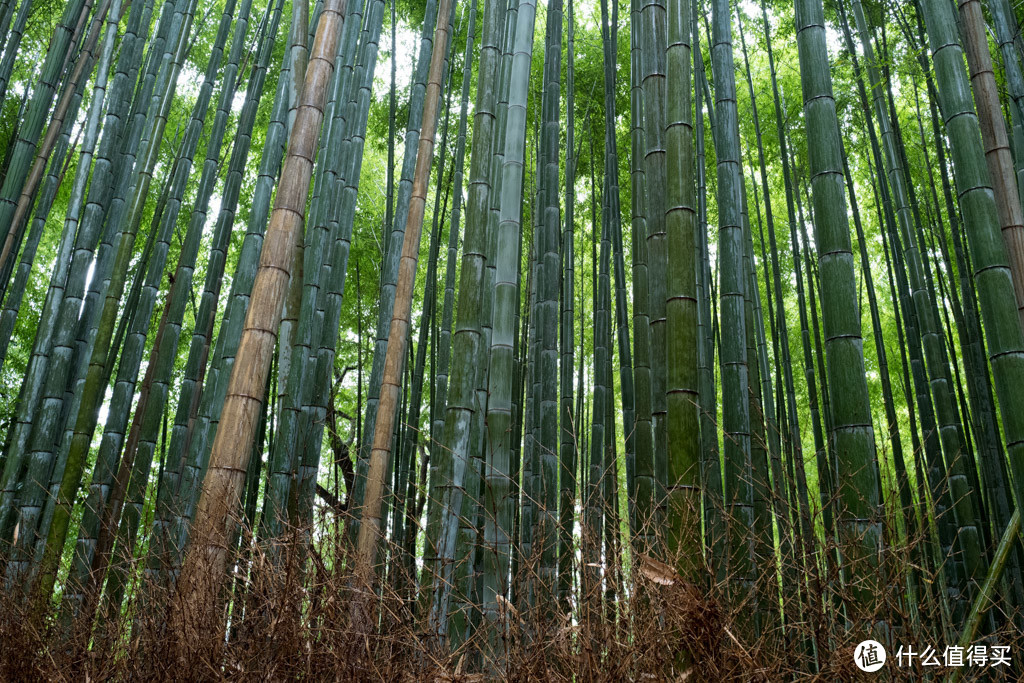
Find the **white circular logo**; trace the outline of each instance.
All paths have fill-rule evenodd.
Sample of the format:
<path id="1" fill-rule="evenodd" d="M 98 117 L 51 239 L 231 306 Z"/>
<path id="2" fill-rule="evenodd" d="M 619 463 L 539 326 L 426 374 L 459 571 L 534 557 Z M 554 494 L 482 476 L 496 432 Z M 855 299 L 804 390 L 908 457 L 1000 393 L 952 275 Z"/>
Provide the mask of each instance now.
<path id="1" fill-rule="evenodd" d="M 886 652 L 882 644 L 874 640 L 865 640 L 857 645 L 854 652 L 854 659 L 858 668 L 866 672 L 875 672 L 879 670 L 884 666 L 887 656 Z"/>

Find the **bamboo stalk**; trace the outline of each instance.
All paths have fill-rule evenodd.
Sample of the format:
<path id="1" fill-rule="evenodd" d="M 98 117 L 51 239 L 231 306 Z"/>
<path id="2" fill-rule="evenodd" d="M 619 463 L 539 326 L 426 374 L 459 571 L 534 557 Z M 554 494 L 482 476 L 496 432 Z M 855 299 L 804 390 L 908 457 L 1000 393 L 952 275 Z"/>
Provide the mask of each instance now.
<path id="1" fill-rule="evenodd" d="M 227 557 L 227 543 L 232 517 L 236 511 L 264 395 L 295 243 L 301 234 L 307 193 L 324 113 L 327 84 L 334 67 L 334 59 L 343 24 L 344 0 L 327 0 L 320 19 L 302 91 L 302 98 L 288 146 L 274 208 L 266 234 L 244 327 L 221 415 L 221 422 L 212 446 L 210 461 L 196 512 L 192 546 L 186 561 L 190 580 L 185 608 L 197 612 L 206 607 L 206 596 L 211 595 L 221 583 Z"/>
<path id="2" fill-rule="evenodd" d="M 423 125 L 419 138 L 416 166 L 396 285 L 394 311 L 392 315 L 378 409 L 367 476 L 367 487 L 360 516 L 361 522 L 356 551 L 355 577 L 360 591 L 372 592 L 375 572 L 376 550 L 380 528 L 384 480 L 391 449 L 397 405 L 401 387 L 401 375 L 408 339 L 414 285 L 433 154 L 445 59 L 450 31 L 448 21 L 438 20 L 435 32 L 423 109 Z M 365 600 L 358 599 L 353 602 L 353 617 L 360 628 L 369 627 L 368 615 L 364 614 Z M 440 0 L 438 18 L 450 15 L 452 0 Z"/>

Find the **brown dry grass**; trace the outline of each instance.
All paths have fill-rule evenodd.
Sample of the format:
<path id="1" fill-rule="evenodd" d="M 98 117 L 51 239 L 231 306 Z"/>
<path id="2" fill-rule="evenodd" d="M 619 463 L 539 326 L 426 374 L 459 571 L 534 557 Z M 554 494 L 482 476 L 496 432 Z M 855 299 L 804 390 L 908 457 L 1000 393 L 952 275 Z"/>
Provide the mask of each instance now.
<path id="1" fill-rule="evenodd" d="M 780 594 L 788 620 L 780 627 L 773 612 L 751 601 L 734 604 L 729 576 L 716 583 L 704 566 L 700 586 L 681 579 L 670 558 L 634 553 L 632 562 L 617 568 L 624 573 L 624 595 L 598 586 L 592 595 L 573 594 L 571 615 L 508 610 L 509 636 L 499 641 L 506 654 L 505 667 L 487 674 L 481 658 L 490 634 L 485 625 L 455 654 L 440 650 L 414 614 L 408 588 L 415 579 L 387 577 L 374 601 L 379 617 L 374 629 L 356 628 L 351 621 L 354 592 L 341 525 L 323 519 L 317 526 L 324 534 L 311 550 L 307 534 L 295 532 L 275 554 L 283 558 L 274 570 L 266 550 L 248 540 L 234 556 L 233 570 L 220 602 L 205 606 L 201 613 L 184 611 L 182 592 L 150 585 L 133 592 L 119 622 L 91 629 L 87 622 L 68 625 L 55 617 L 38 618 L 25 606 L 19 590 L 0 599 L 0 681 L 482 681 L 783 681 L 940 680 L 947 671 L 886 667 L 882 675 L 863 674 L 852 665 L 855 645 L 870 635 L 872 624 L 885 622 L 891 661 L 899 644 L 941 647 L 954 642 L 935 607 L 935 576 L 916 566 L 923 579 L 920 626 L 914 626 L 902 589 L 921 538 L 887 550 L 874 581 L 879 590 L 875 611 L 849 623 L 841 606 L 851 603 L 837 570 L 808 570 L 831 565 L 819 556 L 784 570 L 800 587 Z M 963 668 L 964 680 L 1021 680 L 1024 637 L 1002 603 L 995 606 L 992 626 L 978 642 L 1011 646 L 1013 669 Z M 517 587 L 540 580 L 535 558 L 525 557 L 516 578 Z M 753 582 L 762 595 L 779 586 L 774 568 Z M 391 547 L 381 556 L 382 567 L 390 566 Z M 836 549 L 827 545 L 816 552 L 830 554 Z M 887 528 L 887 539 L 900 536 Z"/>

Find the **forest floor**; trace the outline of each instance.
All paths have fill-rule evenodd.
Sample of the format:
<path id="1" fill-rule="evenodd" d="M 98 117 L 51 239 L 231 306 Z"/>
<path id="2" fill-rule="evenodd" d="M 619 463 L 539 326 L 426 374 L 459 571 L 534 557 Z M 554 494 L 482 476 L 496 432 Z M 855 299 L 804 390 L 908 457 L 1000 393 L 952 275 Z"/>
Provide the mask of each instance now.
<path id="1" fill-rule="evenodd" d="M 0 681 L 422 681 L 444 683 L 487 681 L 781 681 L 946 680 L 955 673 L 964 681 L 1024 681 L 1024 633 L 996 603 L 971 647 L 956 650 L 957 634 L 941 633 L 942 615 L 933 608 L 934 587 L 928 586 L 915 618 L 905 612 L 903 591 L 883 590 L 874 613 L 858 618 L 861 627 L 847 625 L 853 602 L 825 577 L 807 576 L 800 596 L 775 594 L 781 609 L 773 614 L 759 607 L 754 595 L 767 595 L 775 581 L 723 581 L 711 589 L 684 582 L 670 565 L 638 552 L 631 576 L 613 576 L 581 600 L 575 590 L 567 604 L 555 601 L 547 608 L 516 607 L 501 598 L 495 621 L 487 621 L 480 606 L 452 600 L 449 635 L 470 618 L 479 624 L 468 641 L 442 649 L 427 621 L 413 616 L 428 611 L 411 600 L 414 578 L 387 574 L 368 609 L 364 592 L 356 591 L 341 542 L 302 554 L 293 540 L 274 550 L 283 568 L 276 572 L 260 544 L 247 544 L 249 557 L 236 556 L 223 600 L 211 605 L 190 605 L 180 577 L 176 589 L 137 585 L 120 615 L 109 615 L 101 601 L 86 599 L 82 612 L 99 618 L 62 618 L 60 594 L 44 609 L 26 600 L 24 587 L 0 595 Z M 880 639 L 889 657 L 877 675 L 860 670 L 867 659 L 863 640 Z M 520 596 L 536 591 L 538 573 L 526 562 L 517 576 Z M 723 606 L 739 589 L 748 596 L 731 610 Z M 889 587 L 903 585 L 895 573 Z M 359 620 L 359 609 L 375 617 Z"/>

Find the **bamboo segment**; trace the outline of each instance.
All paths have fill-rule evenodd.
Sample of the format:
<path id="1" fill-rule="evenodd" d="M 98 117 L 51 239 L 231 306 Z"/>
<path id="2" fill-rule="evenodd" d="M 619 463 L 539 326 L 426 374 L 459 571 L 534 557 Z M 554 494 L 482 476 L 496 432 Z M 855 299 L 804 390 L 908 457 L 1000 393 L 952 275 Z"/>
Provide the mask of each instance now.
<path id="1" fill-rule="evenodd" d="M 192 546 L 186 561 L 190 579 L 188 609 L 199 611 L 206 606 L 206 598 L 221 582 L 227 558 L 227 542 L 238 505 L 263 400 L 290 270 L 295 243 L 301 236 L 307 195 L 323 117 L 327 86 L 333 71 L 337 44 L 342 32 L 345 0 L 327 0 L 319 21 L 294 126 L 289 141 L 274 208 L 266 234 L 244 327 L 221 415 L 221 423 L 213 443 L 209 466 L 196 512 Z"/>
<path id="2" fill-rule="evenodd" d="M 433 519 L 440 498 L 443 482 L 440 482 L 438 461 L 442 458 L 440 444 L 444 426 L 452 358 L 452 326 L 455 302 L 455 283 L 459 245 L 459 235 L 465 172 L 465 155 L 470 86 L 472 82 L 473 42 L 477 12 L 477 0 L 472 0 L 466 50 L 463 65 L 463 77 L 453 182 L 454 201 L 449 228 L 449 238 L 446 257 L 444 299 L 441 322 L 436 343 L 437 347 L 434 404 L 435 415 L 431 426 L 429 490 L 426 494 L 427 519 Z"/>
<path id="3" fill-rule="evenodd" d="M 428 0 L 425 4 L 425 19 L 421 34 L 414 79 L 411 89 L 409 106 L 410 112 L 405 138 L 405 151 L 398 191 L 396 212 L 389 224 L 390 232 L 386 238 L 380 290 L 382 303 L 378 306 L 376 334 L 363 426 L 364 435 L 374 433 L 388 340 L 405 227 L 407 223 L 417 159 L 418 141 L 424 123 L 422 115 L 432 44 L 431 17 L 436 16 L 438 0 Z M 358 516 L 365 494 L 367 465 L 372 441 L 368 438 L 360 444 L 357 465 L 353 510 Z M 356 516 L 353 523 L 346 528 L 352 544 L 357 541 L 360 518 Z"/>
<path id="4" fill-rule="evenodd" d="M 372 592 L 374 578 L 377 544 L 379 540 L 384 479 L 391 450 L 397 406 L 401 388 L 401 372 L 404 365 L 410 322 L 413 292 L 433 153 L 444 67 L 450 32 L 448 21 L 439 20 L 435 31 L 423 111 L 423 125 L 419 139 L 416 165 L 395 295 L 395 307 L 391 322 L 379 404 L 373 439 L 357 547 L 355 575 L 359 589 Z M 360 613 L 366 604 L 361 600 L 355 600 L 353 608 L 353 617 L 359 625 L 368 616 Z M 440 0 L 438 18 L 447 17 L 450 13 L 452 0 Z"/>
<path id="5" fill-rule="evenodd" d="M 879 485 L 874 464 L 874 436 L 864 361 L 841 161 L 841 147 L 826 46 L 823 9 L 820 0 L 796 0 L 797 32 L 809 150 L 809 172 L 812 180 L 815 236 L 822 289 L 822 306 L 832 421 L 830 440 L 835 453 L 839 481 L 837 519 L 843 563 L 850 573 L 850 617 L 857 623 L 875 618 L 872 611 L 875 595 L 876 570 L 881 544 Z"/>
<path id="6" fill-rule="evenodd" d="M 640 11 L 641 27 L 641 68 L 644 103 L 645 155 L 645 180 L 648 190 L 646 220 L 647 229 L 646 260 L 648 267 L 648 289 L 650 385 L 650 395 L 652 442 L 652 471 L 654 478 L 654 516 L 640 525 L 663 519 L 667 478 L 667 392 L 666 307 L 667 267 L 666 198 L 664 188 L 668 187 L 666 145 L 666 56 L 667 26 L 664 0 L 643 0 Z"/>
<path id="7" fill-rule="evenodd" d="M 34 88 L 30 104 L 18 133 L 10 163 L 0 188 L 0 232 L 5 240 L 12 227 L 12 221 L 20 194 L 34 158 L 40 133 L 41 133 L 61 76 L 67 53 L 73 48 L 74 26 L 83 10 L 92 5 L 86 0 L 72 0 L 65 5 L 46 54 L 39 79 Z M 4 56 L 11 58 L 17 53 L 17 43 L 13 40 Z M 28 13 L 30 2 L 23 2 L 22 12 Z M 7 90 L 5 79 L 2 90 Z"/>
<path id="8" fill-rule="evenodd" d="M 83 48 L 76 61 L 63 93 L 55 108 L 42 141 L 20 194 L 6 239 L 0 252 L 0 291 L 6 291 L 10 269 L 10 261 L 17 250 L 15 243 L 21 241 L 23 224 L 30 210 L 47 161 L 60 134 L 72 100 L 78 88 L 78 82 L 91 71 L 96 58 L 95 51 L 107 13 L 110 8 L 111 0 L 104 0 L 92 19 L 90 30 Z M 121 15 L 119 6 L 115 13 L 120 21 Z M 4 96 L 0 91 L 0 102 Z M 29 1 L 22 5 L 31 5 Z"/>
<path id="9" fill-rule="evenodd" d="M 572 530 L 575 508 L 577 458 L 576 435 L 582 433 L 578 411 L 574 413 L 573 398 L 574 345 L 575 231 L 575 190 L 576 170 L 574 154 L 575 146 L 575 53 L 574 1 L 568 0 L 566 21 L 567 27 L 566 108 L 567 118 L 565 152 L 565 214 L 560 245 L 561 287 L 560 356 L 559 399 L 560 407 L 559 485 L 560 489 L 558 527 L 558 588 L 559 610 L 564 613 L 569 611 L 569 597 L 572 585 Z M 630 507 L 634 499 L 630 496 Z"/>
<path id="10" fill-rule="evenodd" d="M 631 171 L 631 212 L 633 300 L 635 407 L 635 434 L 634 486 L 630 492 L 634 507 L 631 530 L 636 537 L 636 548 L 649 550 L 653 545 L 653 527 L 656 490 L 653 454 L 653 434 L 651 422 L 651 398 L 649 268 L 647 254 L 647 171 L 645 162 L 647 141 L 643 115 L 645 104 L 642 84 L 644 60 L 640 2 L 633 0 L 630 25 L 631 41 L 630 67 Z M 581 374 L 582 370 L 582 349 L 581 345 Z"/>
<path id="11" fill-rule="evenodd" d="M 974 112 L 963 66 L 963 52 L 954 29 L 956 24 L 950 7 L 939 0 L 930 0 L 922 3 L 929 36 L 940 104 L 950 142 L 955 178 L 969 246 L 980 308 L 988 343 L 989 359 L 1003 423 L 1004 442 L 1013 477 L 1015 499 L 1019 510 L 1024 500 L 1024 410 L 1020 408 L 1019 388 L 1024 380 L 1024 332 L 1012 310 L 1014 302 L 1007 294 L 1012 286 L 1013 271 L 1005 240 L 996 234 L 1000 229 L 999 214 L 980 140 L 978 116 Z"/>
<path id="12" fill-rule="evenodd" d="M 747 336 L 744 303 L 748 274 L 744 268 L 745 238 L 741 212 L 743 205 L 743 177 L 740 158 L 738 122 L 731 31 L 731 13 L 728 0 L 715 0 L 713 4 L 713 29 L 711 53 L 715 85 L 715 105 L 717 127 L 713 122 L 718 171 L 719 245 L 719 289 L 723 343 L 720 355 L 722 383 L 722 426 L 725 436 L 723 453 L 725 482 L 724 498 L 729 544 L 727 563 L 730 579 L 730 601 L 736 607 L 753 598 L 755 568 L 753 555 L 754 497 L 751 452 L 751 418 L 749 404 L 749 371 L 745 344 Z"/>
<path id="13" fill-rule="evenodd" d="M 1024 327 L 1024 216 L 1008 137 L 990 52 L 985 21 L 980 0 L 958 0 L 959 14 L 963 40 L 984 148 L 986 161 L 1009 262 L 1021 325 Z"/>
<path id="14" fill-rule="evenodd" d="M 668 347 L 667 415 L 668 479 L 668 554 L 683 576 L 696 583 L 702 543 L 698 532 L 700 515 L 700 437 L 697 362 L 697 229 L 694 136 L 692 114 L 691 3 L 687 0 L 670 0 L 668 4 L 668 50 L 667 61 L 668 102 L 667 152 L 668 174 L 666 226 L 668 249 L 668 273 L 666 342 Z"/>
<path id="15" fill-rule="evenodd" d="M 428 509 L 421 608 L 429 620 L 429 630 L 436 640 L 448 631 L 448 610 L 452 585 L 455 531 L 462 502 L 461 495 L 470 453 L 470 426 L 477 411 L 485 409 L 477 405 L 476 375 L 489 351 L 483 339 L 484 278 L 487 262 L 488 215 L 493 189 L 491 148 L 496 143 L 497 95 L 500 89 L 496 82 L 502 54 L 499 45 L 504 16 L 500 2 L 487 2 L 484 14 L 470 168 L 465 236 L 458 292 L 458 304 L 453 342 L 451 373 L 442 439 L 431 455 L 436 466 L 440 495 L 432 508 Z M 492 619 L 488 583 L 501 581 L 496 572 L 485 575 L 484 596 L 484 617 Z"/>
<path id="16" fill-rule="evenodd" d="M 557 581 L 559 440 L 558 306 L 562 264 L 559 255 L 560 204 L 559 199 L 559 156 L 561 129 L 560 85 L 563 21 L 562 0 L 550 0 L 547 7 L 544 66 L 542 85 L 542 117 L 538 161 L 540 165 L 538 215 L 539 219 L 534 234 L 534 242 L 538 259 L 538 289 L 537 310 L 539 392 L 534 395 L 535 404 L 539 409 L 540 427 L 537 441 L 539 486 L 534 492 L 538 503 L 536 534 L 539 541 L 538 602 L 547 618 L 553 616 L 554 602 L 553 597 Z M 514 334 L 514 321 L 511 315 L 507 321 L 510 342 Z"/>

